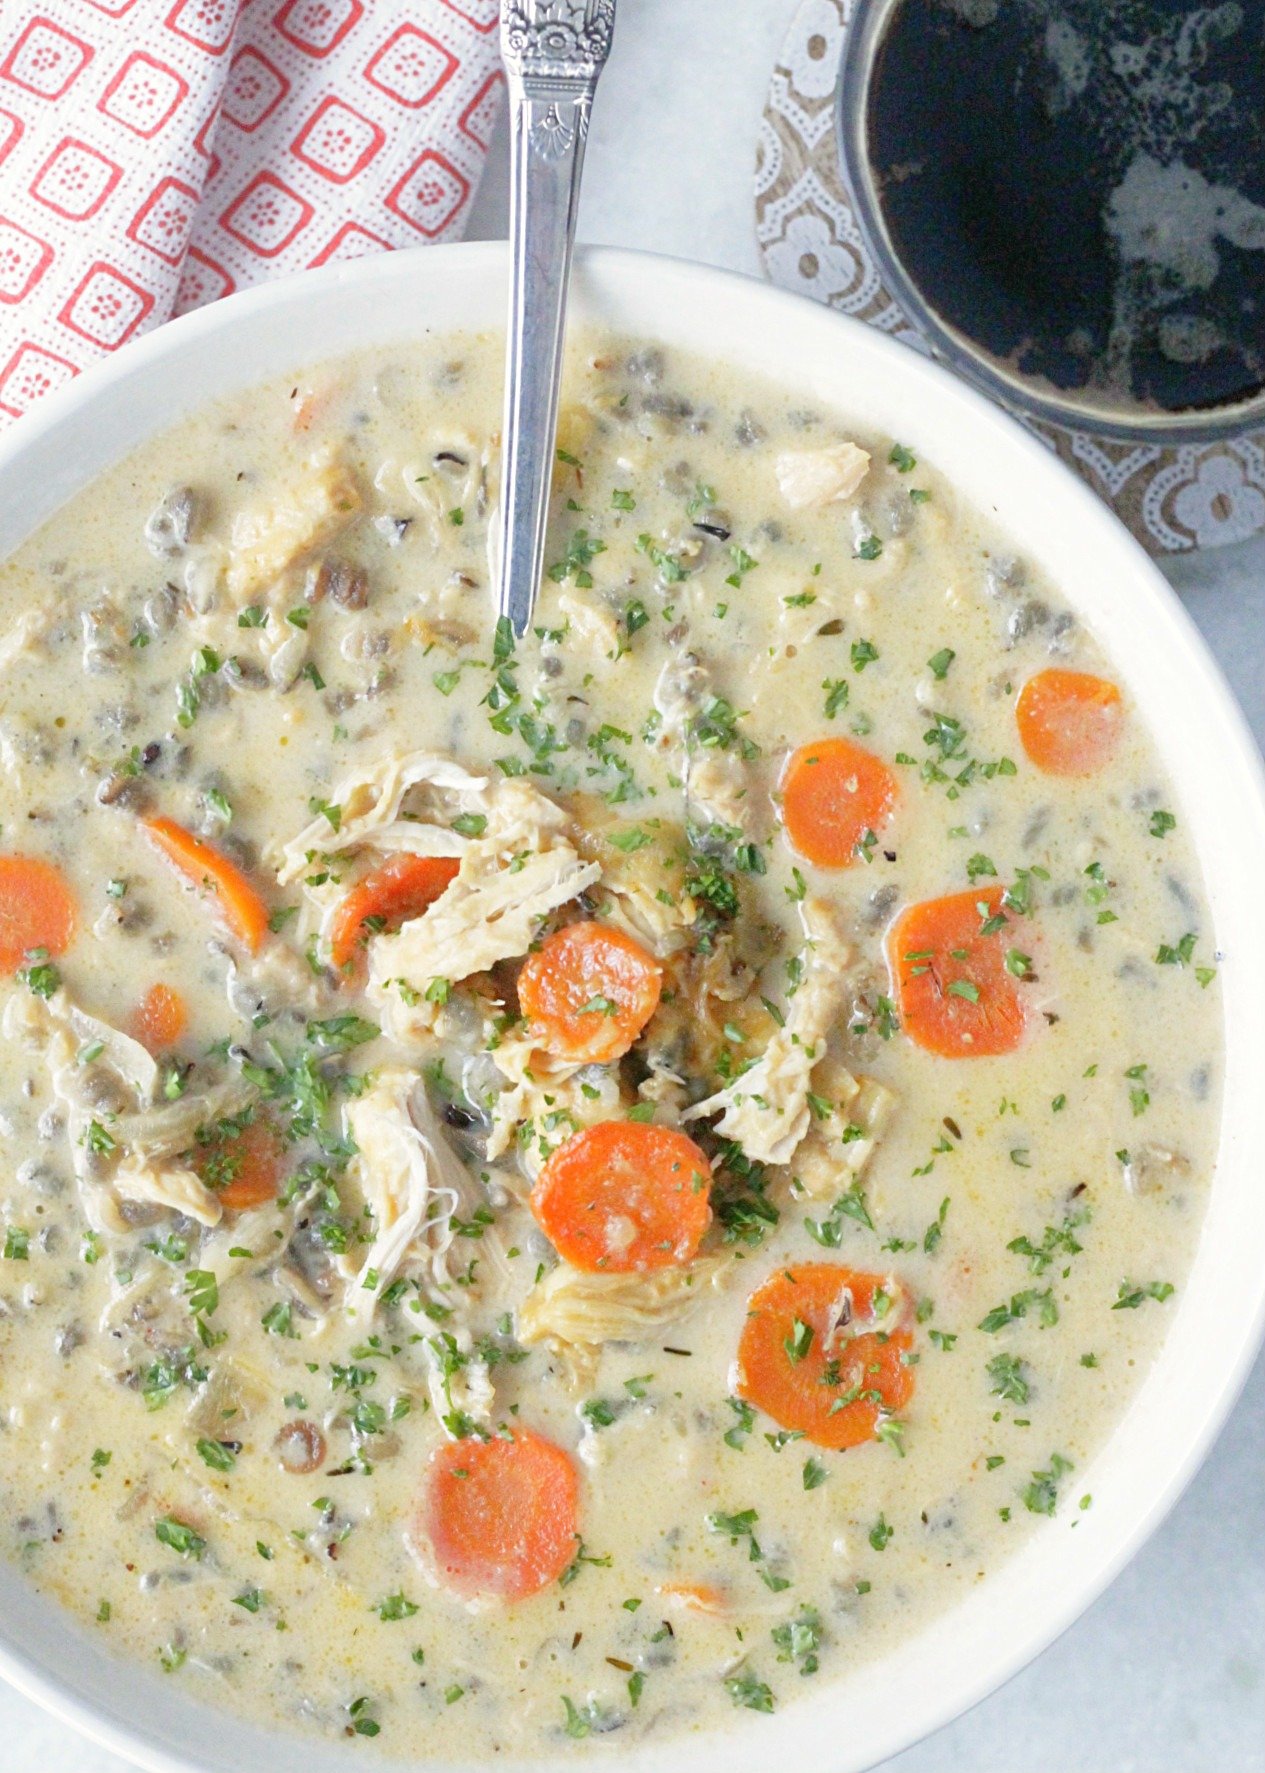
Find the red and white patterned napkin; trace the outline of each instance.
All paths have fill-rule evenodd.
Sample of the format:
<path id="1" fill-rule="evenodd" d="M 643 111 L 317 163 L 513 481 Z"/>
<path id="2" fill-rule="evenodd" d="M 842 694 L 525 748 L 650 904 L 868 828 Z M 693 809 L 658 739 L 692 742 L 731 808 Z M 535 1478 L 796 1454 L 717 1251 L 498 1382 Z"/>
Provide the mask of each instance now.
<path id="1" fill-rule="evenodd" d="M 459 234 L 479 178 L 503 84 L 497 36 L 499 0 L 0 0 L 0 426 L 96 359 L 168 318 L 267 277 Z"/>

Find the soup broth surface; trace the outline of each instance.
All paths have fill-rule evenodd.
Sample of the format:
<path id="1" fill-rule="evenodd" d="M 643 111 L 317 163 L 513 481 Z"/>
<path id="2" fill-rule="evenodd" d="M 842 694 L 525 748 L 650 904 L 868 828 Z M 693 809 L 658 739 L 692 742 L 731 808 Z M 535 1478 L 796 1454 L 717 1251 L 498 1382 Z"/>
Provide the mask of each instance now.
<path id="1" fill-rule="evenodd" d="M 1059 596 L 914 448 L 718 366 L 615 337 L 577 341 L 562 415 L 546 577 L 534 631 L 516 647 L 491 616 L 489 541 L 496 520 L 501 341 L 456 335 L 327 365 L 212 406 L 104 475 L 0 567 L 0 1240 L 0 1546 L 23 1576 L 116 1650 L 216 1707 L 411 1760 L 567 1753 L 722 1726 L 742 1728 L 904 1640 L 975 1587 L 1051 1516 L 1067 1531 L 1094 1500 L 1084 1473 L 1154 1357 L 1191 1260 L 1211 1173 L 1222 1065 L 1214 937 L 1183 815 L 1123 684 Z"/>

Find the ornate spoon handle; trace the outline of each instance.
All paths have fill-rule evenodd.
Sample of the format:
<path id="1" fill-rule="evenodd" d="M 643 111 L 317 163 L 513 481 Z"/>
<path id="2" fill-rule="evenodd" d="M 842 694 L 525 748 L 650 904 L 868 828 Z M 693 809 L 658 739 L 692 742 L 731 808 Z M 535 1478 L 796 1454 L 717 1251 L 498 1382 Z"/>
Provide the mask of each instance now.
<path id="1" fill-rule="evenodd" d="M 500 539 L 499 611 L 520 638 L 529 626 L 542 571 L 554 453 L 567 297 L 580 183 L 592 99 L 611 44 L 616 0 L 503 0 L 501 38 L 510 94 L 512 138 L 511 235 L 512 276 L 507 345 Z"/>

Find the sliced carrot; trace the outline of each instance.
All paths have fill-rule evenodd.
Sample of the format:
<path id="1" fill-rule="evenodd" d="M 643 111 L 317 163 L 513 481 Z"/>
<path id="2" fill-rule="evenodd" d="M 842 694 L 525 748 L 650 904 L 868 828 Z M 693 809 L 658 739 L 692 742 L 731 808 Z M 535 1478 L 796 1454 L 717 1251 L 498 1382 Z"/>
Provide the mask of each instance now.
<path id="1" fill-rule="evenodd" d="M 1021 743 L 1030 761 L 1046 774 L 1065 776 L 1088 776 L 1102 769 L 1113 757 L 1123 731 L 1124 711 L 1120 691 L 1114 683 L 1091 674 L 1052 668 L 1039 672 L 1025 683 L 1016 702 L 1016 719 Z"/>
<path id="2" fill-rule="evenodd" d="M 781 782 L 783 824 L 792 847 L 807 861 L 826 868 L 844 868 L 855 860 L 868 833 L 877 834 L 890 818 L 898 795 L 895 778 L 878 757 L 844 738 L 831 737 L 800 747 L 788 760 Z"/>
<path id="3" fill-rule="evenodd" d="M 445 890 L 458 872 L 459 864 L 454 858 L 421 856 L 403 853 L 390 858 L 360 881 L 337 906 L 331 928 L 331 955 L 335 966 L 342 970 L 354 959 L 358 944 L 364 939 L 366 922 L 374 920 L 372 927 L 392 929 L 424 913 Z"/>
<path id="4" fill-rule="evenodd" d="M 171 864 L 195 886 L 204 889 L 215 897 L 221 916 L 230 929 L 252 953 L 257 951 L 268 931 L 269 913 L 264 901 L 239 867 L 214 847 L 164 815 L 143 820 L 145 828 Z"/>
<path id="5" fill-rule="evenodd" d="M 547 1053 L 574 1061 L 609 1063 L 627 1052 L 657 1009 L 662 981 L 661 967 L 641 945 L 615 928 L 596 922 L 576 922 L 553 932 L 524 964 L 518 978 L 519 1006 L 529 1022 L 528 1035 Z"/>
<path id="6" fill-rule="evenodd" d="M 77 920 L 77 904 L 70 887 L 57 868 L 43 859 L 5 854 L 0 857 L 0 971 L 11 976 L 21 968 L 28 953 L 38 949 L 54 957 L 64 952 L 74 937 Z"/>
<path id="7" fill-rule="evenodd" d="M 557 1580 L 572 1561 L 578 1545 L 578 1477 L 570 1456 L 558 1445 L 529 1429 L 516 1428 L 511 1434 L 485 1440 L 466 1438 L 439 1446 L 432 1455 L 409 1533 L 415 1550 L 446 1588 L 466 1599 L 524 1600 Z"/>
<path id="8" fill-rule="evenodd" d="M 722 1615 L 728 1611 L 729 1603 L 727 1595 L 715 1585 L 700 1581 L 670 1581 L 658 1585 L 656 1592 L 666 1600 L 691 1611 L 711 1615 Z"/>
<path id="9" fill-rule="evenodd" d="M 221 1205 L 232 1212 L 260 1206 L 275 1198 L 279 1191 L 286 1153 L 284 1143 L 276 1126 L 267 1118 L 253 1118 L 244 1125 L 230 1123 L 226 1130 L 217 1129 L 195 1152 L 193 1167 L 206 1185 L 214 1191 Z"/>
<path id="10" fill-rule="evenodd" d="M 130 1029 L 132 1035 L 153 1054 L 168 1052 L 178 1044 L 187 1029 L 188 1011 L 183 996 L 161 981 L 150 988 L 132 1015 Z"/>
<path id="11" fill-rule="evenodd" d="M 914 1393 L 914 1374 L 904 1359 L 912 1347 L 912 1336 L 901 1326 L 897 1307 L 880 1316 L 885 1277 L 851 1270 L 835 1263 L 809 1263 L 774 1272 L 751 1296 L 737 1354 L 737 1394 L 766 1412 L 783 1428 L 798 1431 L 817 1446 L 846 1449 L 872 1438 L 881 1415 L 901 1411 Z"/>
<path id="12" fill-rule="evenodd" d="M 324 416 L 327 408 L 331 405 L 337 389 L 335 383 L 328 383 L 323 388 L 302 387 L 293 389 L 290 396 L 292 428 L 297 432 L 306 433 L 318 419 Z"/>
<path id="13" fill-rule="evenodd" d="M 692 1258 L 710 1221 L 710 1166 L 707 1157 L 687 1135 L 673 1129 L 643 1122 L 609 1121 L 582 1129 L 551 1155 L 540 1172 L 531 1196 L 532 1213 L 565 1260 L 583 1271 L 632 1272 L 683 1264 Z"/>
<path id="14" fill-rule="evenodd" d="M 927 1051 L 951 1058 L 1000 1055 L 1017 1049 L 1024 1037 L 1030 1018 L 1019 978 L 1007 969 L 1007 956 L 1012 948 L 1013 931 L 1002 905 L 1004 888 L 996 885 L 986 889 L 969 890 L 906 907 L 887 936 L 888 958 L 895 984 L 902 1026 L 909 1037 Z"/>

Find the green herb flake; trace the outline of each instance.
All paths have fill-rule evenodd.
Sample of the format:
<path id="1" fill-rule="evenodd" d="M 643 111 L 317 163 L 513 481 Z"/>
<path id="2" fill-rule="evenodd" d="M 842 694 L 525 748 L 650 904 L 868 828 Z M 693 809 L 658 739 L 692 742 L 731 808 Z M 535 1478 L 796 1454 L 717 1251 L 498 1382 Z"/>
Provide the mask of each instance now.
<path id="1" fill-rule="evenodd" d="M 1032 1473 L 1031 1480 L 1022 1492 L 1023 1503 L 1029 1512 L 1049 1516 L 1055 1515 L 1058 1501 L 1058 1485 L 1062 1477 L 1073 1469 L 1072 1462 L 1056 1452 L 1051 1455 L 1048 1469 Z"/>
<path id="2" fill-rule="evenodd" d="M 406 1598 L 401 1590 L 384 1598 L 373 1610 L 377 1612 L 379 1619 L 385 1622 L 393 1622 L 413 1617 L 419 1610 L 418 1604 L 414 1603 Z"/>
<path id="3" fill-rule="evenodd" d="M 201 1437 L 196 1441 L 196 1450 L 205 1464 L 212 1469 L 222 1472 L 230 1472 L 236 1466 L 236 1456 L 233 1445 L 217 1440 Z"/>
<path id="4" fill-rule="evenodd" d="M 775 1707 L 774 1695 L 768 1685 L 749 1673 L 741 1673 L 726 1678 L 723 1683 L 724 1689 L 736 1706 L 771 1715 Z"/>
<path id="5" fill-rule="evenodd" d="M 160 1543 L 175 1551 L 183 1558 L 200 1559 L 206 1547 L 206 1540 L 191 1527 L 171 1515 L 159 1519 L 155 1524 L 155 1536 Z"/>
<path id="6" fill-rule="evenodd" d="M 877 1552 L 883 1551 L 894 1536 L 895 1529 L 887 1523 L 884 1514 L 880 1513 L 878 1519 L 870 1529 L 867 1536 L 870 1545 Z"/>
<path id="7" fill-rule="evenodd" d="M 1147 1301 L 1164 1302 L 1172 1296 L 1175 1290 L 1173 1284 L 1165 1281 L 1154 1281 L 1137 1286 L 1125 1280 L 1119 1284 L 1117 1300 L 1112 1305 L 1112 1310 L 1137 1309 Z"/>

